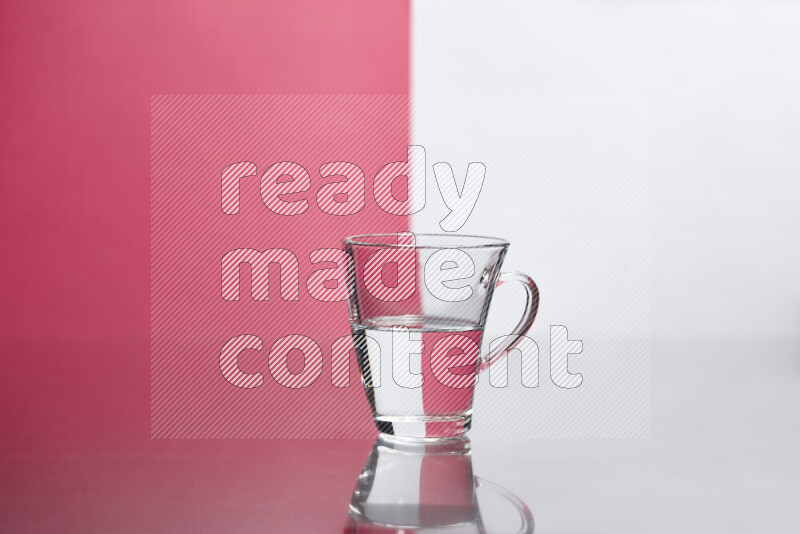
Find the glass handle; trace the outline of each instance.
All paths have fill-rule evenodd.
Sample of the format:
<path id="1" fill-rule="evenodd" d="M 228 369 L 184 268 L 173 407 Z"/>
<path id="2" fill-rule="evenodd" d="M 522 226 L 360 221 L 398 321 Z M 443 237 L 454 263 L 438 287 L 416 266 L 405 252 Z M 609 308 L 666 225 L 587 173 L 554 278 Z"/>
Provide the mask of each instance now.
<path id="1" fill-rule="evenodd" d="M 518 282 L 526 289 L 526 303 L 524 312 L 520 321 L 512 333 L 500 346 L 495 349 L 490 351 L 486 358 L 481 360 L 478 370 L 479 374 L 500 359 L 518 344 L 522 336 L 526 335 L 533 323 L 537 313 L 539 304 L 539 290 L 532 278 L 525 274 L 520 272 L 510 272 L 506 273 L 501 273 L 497 280 L 496 285 L 498 286 L 506 282 Z"/>
<path id="2" fill-rule="evenodd" d="M 485 487 L 491 490 L 504 498 L 514 505 L 518 512 L 522 523 L 518 532 L 520 534 L 533 534 L 535 527 L 534 520 L 530 511 L 526 504 L 515 495 L 508 490 L 486 480 L 476 476 L 475 481 L 476 488 Z"/>

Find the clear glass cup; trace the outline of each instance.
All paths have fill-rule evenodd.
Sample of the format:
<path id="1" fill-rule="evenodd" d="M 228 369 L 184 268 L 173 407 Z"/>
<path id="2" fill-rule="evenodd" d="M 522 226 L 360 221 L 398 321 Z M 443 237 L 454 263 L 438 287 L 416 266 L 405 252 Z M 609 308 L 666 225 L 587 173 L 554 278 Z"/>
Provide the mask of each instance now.
<path id="1" fill-rule="evenodd" d="M 538 287 L 529 276 L 521 273 L 501 273 L 500 268 L 509 246 L 507 241 L 496 238 L 447 234 L 416 234 L 404 233 L 353 236 L 344 239 L 344 247 L 351 260 L 349 267 L 349 312 L 353 340 L 365 390 L 377 428 L 383 434 L 412 439 L 437 439 L 458 437 L 470 429 L 474 388 L 479 373 L 508 353 L 529 330 L 535 318 L 539 301 Z M 519 282 L 526 291 L 527 299 L 522 318 L 504 342 L 482 358 L 481 340 L 494 289 L 504 282 Z"/>

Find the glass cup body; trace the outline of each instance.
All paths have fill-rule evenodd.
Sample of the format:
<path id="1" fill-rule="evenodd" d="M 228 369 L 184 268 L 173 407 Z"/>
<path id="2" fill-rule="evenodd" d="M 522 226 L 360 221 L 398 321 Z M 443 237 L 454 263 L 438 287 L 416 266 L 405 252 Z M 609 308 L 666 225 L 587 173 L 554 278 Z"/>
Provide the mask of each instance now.
<path id="1" fill-rule="evenodd" d="M 364 386 L 379 432 L 400 437 L 437 439 L 459 436 L 470 428 L 474 387 L 481 364 L 481 340 L 490 303 L 509 243 L 501 239 L 472 236 L 400 233 L 396 234 L 356 236 L 345 239 L 345 249 L 351 260 L 349 278 L 350 288 L 349 309 L 352 334 Z"/>

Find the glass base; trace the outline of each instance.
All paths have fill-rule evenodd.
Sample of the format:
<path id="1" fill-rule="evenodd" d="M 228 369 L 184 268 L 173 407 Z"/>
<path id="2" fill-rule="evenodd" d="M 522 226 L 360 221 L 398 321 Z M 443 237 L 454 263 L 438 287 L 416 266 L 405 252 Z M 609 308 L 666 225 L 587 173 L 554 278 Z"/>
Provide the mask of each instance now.
<path id="1" fill-rule="evenodd" d="M 472 415 L 470 411 L 465 413 L 436 416 L 378 416 L 374 418 L 376 426 L 382 436 L 394 439 L 417 441 L 435 441 L 460 438 L 471 428 Z"/>

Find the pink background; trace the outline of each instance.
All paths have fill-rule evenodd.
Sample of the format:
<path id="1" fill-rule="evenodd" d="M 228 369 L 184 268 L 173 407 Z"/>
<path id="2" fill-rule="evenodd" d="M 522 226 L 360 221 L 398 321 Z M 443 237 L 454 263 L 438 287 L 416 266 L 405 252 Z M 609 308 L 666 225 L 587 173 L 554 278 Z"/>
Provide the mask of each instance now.
<path id="1" fill-rule="evenodd" d="M 361 383 L 354 351 L 344 356 L 349 362 L 349 386 L 334 387 L 333 343 L 338 339 L 351 340 L 346 301 L 320 302 L 310 295 L 308 279 L 312 273 L 336 264 L 310 262 L 312 250 L 341 250 L 344 236 L 368 233 L 392 233 L 408 229 L 408 217 L 388 214 L 374 200 L 372 177 L 388 163 L 407 158 L 408 130 L 408 98 L 404 95 L 256 95 L 252 96 L 156 96 L 152 102 L 151 277 L 151 436 L 158 438 L 368 438 L 377 435 Z M 364 195 L 364 209 L 351 215 L 331 215 L 320 208 L 322 186 L 342 176 L 321 177 L 321 165 L 339 160 L 356 164 L 365 176 L 360 194 L 352 192 L 348 204 Z M 298 212 L 292 216 L 274 212 L 273 196 L 259 188 L 260 179 L 275 163 L 294 162 L 295 187 L 307 179 L 308 191 L 283 195 Z M 232 354 L 242 372 L 263 377 L 258 387 L 237 387 L 223 378 L 221 351 L 230 339 L 247 335 L 261 340 L 262 348 Z M 255 175 L 238 179 L 239 213 L 224 213 L 221 206 L 221 173 L 227 166 L 244 160 L 258 166 Z M 237 264 L 233 271 L 221 276 L 222 257 L 240 250 L 260 251 L 279 250 L 284 262 L 262 270 L 258 262 Z M 290 335 L 305 340 L 303 349 L 281 350 L 277 347 Z M 238 300 L 235 291 L 223 299 L 223 287 L 238 288 Z M 295 380 L 307 380 L 301 388 L 291 388 Z M 276 180 L 267 176 L 262 185 Z"/>
<path id="2" fill-rule="evenodd" d="M 110 435 L 146 436 L 148 432 L 149 378 L 149 263 L 150 101 L 152 94 L 406 94 L 408 90 L 408 7 L 405 2 L 238 2 L 235 10 L 223 2 L 98 2 L 25 2 L 5 2 L 2 9 L 3 124 L 0 163 L 3 175 L 3 305 L 0 326 L 7 359 L 14 371 L 2 375 L 3 424 L 7 438 L 58 439 Z"/>
<path id="3" fill-rule="evenodd" d="M 30 530 L 149 531 L 174 529 L 187 511 L 199 525 L 222 528 L 227 520 L 214 503 L 231 512 L 260 501 L 269 517 L 271 496 L 289 483 L 298 492 L 312 493 L 319 470 L 341 447 L 360 447 L 341 479 L 341 501 L 329 505 L 344 514 L 354 479 L 370 447 L 370 442 L 323 443 L 150 441 L 149 277 L 150 101 L 153 94 L 407 94 L 409 85 L 409 8 L 406 1 L 241 1 L 234 3 L 215 1 L 36 2 L 6 1 L 0 7 L 2 74 L 0 161 L 2 172 L 3 303 L 0 324 L 5 370 L 0 377 L 2 472 L 2 523 L 18 532 Z M 231 477 L 251 489 L 249 497 L 230 502 L 215 492 L 197 493 Z M 305 528 L 322 528 L 321 515 L 304 517 Z"/>

